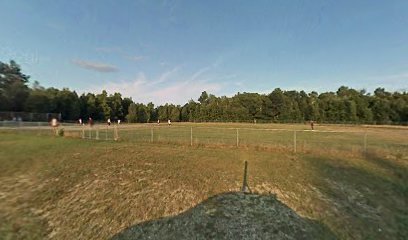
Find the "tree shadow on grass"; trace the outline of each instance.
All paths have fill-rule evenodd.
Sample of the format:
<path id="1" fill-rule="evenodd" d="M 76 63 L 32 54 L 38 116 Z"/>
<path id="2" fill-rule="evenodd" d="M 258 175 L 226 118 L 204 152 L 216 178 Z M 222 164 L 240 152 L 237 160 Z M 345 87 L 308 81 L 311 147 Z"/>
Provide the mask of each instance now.
<path id="1" fill-rule="evenodd" d="M 319 190 L 325 195 L 324 199 L 329 199 L 332 206 L 336 211 L 330 211 L 336 214 L 330 221 L 334 221 L 336 225 L 344 230 L 343 238 L 366 239 L 406 239 L 408 235 L 408 216 L 406 199 L 408 182 L 404 181 L 407 177 L 407 172 L 398 164 L 377 155 L 367 155 L 364 161 L 374 164 L 380 169 L 388 170 L 387 175 L 363 167 L 362 165 L 356 166 L 349 164 L 349 160 L 341 158 L 307 157 L 304 159 L 311 162 L 317 169 L 319 177 L 315 185 L 319 186 Z"/>
<path id="2" fill-rule="evenodd" d="M 192 208 L 175 216 L 171 216 L 145 222 L 131 226 L 118 233 L 110 239 L 114 240 L 137 239 L 336 239 L 335 235 L 324 225 L 316 221 L 302 217 L 287 206 L 276 199 L 275 195 L 263 195 L 238 192 L 229 192 L 220 194 L 213 196 Z"/>
<path id="3" fill-rule="evenodd" d="M 366 160 L 375 164 L 380 167 L 390 171 L 397 181 L 397 182 L 405 184 L 402 187 L 403 191 L 407 198 L 408 190 L 408 167 L 398 163 L 397 161 L 393 161 L 375 153 L 376 152 L 368 152 L 366 155 Z"/>

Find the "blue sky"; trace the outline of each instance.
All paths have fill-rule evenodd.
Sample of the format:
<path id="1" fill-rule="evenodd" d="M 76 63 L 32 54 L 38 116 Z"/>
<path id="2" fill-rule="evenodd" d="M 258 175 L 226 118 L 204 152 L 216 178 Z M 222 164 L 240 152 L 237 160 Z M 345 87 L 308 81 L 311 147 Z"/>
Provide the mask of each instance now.
<path id="1" fill-rule="evenodd" d="M 161 1 L 135 0 L 128 1 L 76 0 L 67 1 L 39 0 L 34 1 L 2 0 L 0 4 L 1 17 L 0 26 L 0 61 L 16 60 L 26 73 L 46 87 L 67 87 L 80 93 L 89 91 L 98 92 L 105 88 L 109 93 L 117 91 L 139 102 L 152 102 L 159 104 L 170 102 L 181 104 L 191 99 L 197 99 L 203 90 L 218 95 L 232 95 L 239 91 L 267 93 L 277 87 L 287 90 L 300 90 L 335 91 L 341 85 L 372 91 L 378 87 L 384 87 L 388 90 L 408 90 L 408 1 L 378 1 L 374 0 L 362 1 L 303 0 L 259 1 L 197 1 L 165 0 Z"/>

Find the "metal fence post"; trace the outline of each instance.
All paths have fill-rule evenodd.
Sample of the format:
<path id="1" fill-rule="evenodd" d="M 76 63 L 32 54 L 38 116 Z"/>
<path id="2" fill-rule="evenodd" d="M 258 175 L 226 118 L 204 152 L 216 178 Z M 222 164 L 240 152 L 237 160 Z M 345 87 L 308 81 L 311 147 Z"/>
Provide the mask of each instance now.
<path id="1" fill-rule="evenodd" d="M 236 132 L 236 145 L 238 148 L 239 144 L 239 130 L 237 127 Z"/>
<path id="2" fill-rule="evenodd" d="M 193 146 L 193 129 L 191 126 L 190 137 L 190 146 Z"/>
<path id="3" fill-rule="evenodd" d="M 82 127 L 82 137 L 84 140 L 85 136 L 85 130 L 83 126 Z"/>
<path id="4" fill-rule="evenodd" d="M 96 140 L 99 140 L 99 128 L 96 128 Z"/>
<path id="5" fill-rule="evenodd" d="M 242 192 L 246 192 L 246 189 L 248 185 L 247 182 L 247 161 L 245 161 L 244 171 L 243 184 L 241 190 Z"/>
<path id="6" fill-rule="evenodd" d="M 153 143 L 154 137 L 153 128 L 151 128 L 151 143 Z"/>
<path id="7" fill-rule="evenodd" d="M 116 124 L 114 127 L 114 140 L 117 141 L 118 139 L 118 132 Z"/>
<path id="8" fill-rule="evenodd" d="M 364 136 L 364 154 L 368 153 L 367 152 L 367 133 L 365 133 Z"/>
<path id="9" fill-rule="evenodd" d="M 296 135 L 296 131 L 294 131 L 294 145 L 293 143 L 294 149 L 294 153 L 298 152 L 297 151 L 297 139 L 296 141 L 297 136 Z"/>
<path id="10" fill-rule="evenodd" d="M 105 140 L 108 140 L 108 125 L 106 128 L 105 136 Z"/>

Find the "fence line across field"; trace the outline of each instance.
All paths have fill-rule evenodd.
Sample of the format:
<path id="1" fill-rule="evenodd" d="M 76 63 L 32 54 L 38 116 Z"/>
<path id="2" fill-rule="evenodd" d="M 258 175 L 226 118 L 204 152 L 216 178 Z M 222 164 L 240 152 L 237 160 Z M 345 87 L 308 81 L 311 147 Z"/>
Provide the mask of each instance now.
<path id="1" fill-rule="evenodd" d="M 398 140 L 390 138 L 384 140 L 382 136 L 376 136 L 374 131 L 345 131 L 274 128 L 254 128 L 198 126 L 185 125 L 183 126 L 173 126 L 150 124 L 133 126 L 129 125 L 119 125 L 115 124 L 110 126 L 99 124 L 93 126 L 62 123 L 59 128 L 63 131 L 63 135 L 70 137 L 96 140 L 134 142 L 167 143 L 175 143 L 193 146 L 206 145 L 211 145 L 237 147 L 242 147 L 251 146 L 272 149 L 277 149 L 288 152 L 300 153 L 314 151 L 327 151 L 339 154 L 335 151 L 360 153 L 364 154 L 379 147 L 382 148 L 387 148 L 390 153 L 398 152 L 404 155 L 408 155 L 408 145 L 404 138 Z M 56 129 L 51 127 L 45 123 L 39 122 L 34 122 L 28 123 L 24 122 L 17 125 L 3 125 L 0 129 L 18 130 L 22 133 L 26 131 L 35 133 L 37 130 L 37 135 L 49 135 L 56 133 Z"/>
<path id="2" fill-rule="evenodd" d="M 359 147 L 363 152 L 367 152 L 367 133 L 363 131 L 334 131 L 326 130 L 286 129 L 268 129 L 246 128 L 236 128 L 230 127 L 226 128 L 218 127 L 204 127 L 200 126 L 196 127 L 188 126 L 160 126 L 150 125 L 141 127 L 119 126 L 117 125 L 109 127 L 96 126 L 92 127 L 86 126 L 80 127 L 82 134 L 82 138 L 88 139 L 105 140 L 117 140 L 133 142 L 135 141 L 156 142 L 176 142 L 188 144 L 191 146 L 204 144 L 205 145 L 217 144 L 228 145 L 239 147 L 242 145 L 246 146 L 255 145 L 269 146 L 276 145 L 290 149 L 295 153 L 300 150 L 303 151 L 308 148 L 313 148 L 313 145 L 326 144 L 328 140 L 322 139 L 315 140 L 313 135 L 322 134 L 330 134 L 330 137 L 336 137 L 331 134 L 339 134 L 338 138 L 346 138 L 343 142 L 347 141 L 347 137 L 340 134 L 352 134 L 349 138 L 356 138 L 361 140 L 354 139 L 354 148 Z M 307 133 L 309 136 L 297 136 L 301 133 Z M 331 146 L 335 146 L 338 142 L 332 140 Z M 268 134 L 268 132 L 281 133 L 275 138 L 276 134 Z M 348 148 L 353 149 L 353 143 L 350 143 Z M 79 128 L 70 128 L 74 130 Z M 293 134 L 291 137 L 289 133 Z"/>
<path id="3" fill-rule="evenodd" d="M 106 141 L 116 140 L 115 141 L 119 139 L 118 130 L 119 129 L 115 126 L 109 127 L 103 127 L 97 126 L 93 127 L 87 126 L 81 126 L 83 127 L 75 128 L 68 128 L 66 131 L 66 135 L 70 136 L 75 136 L 75 134 L 71 135 L 70 132 L 81 132 L 81 138 L 84 139 L 107 140 Z"/>
<path id="4" fill-rule="evenodd" d="M 313 132 L 334 133 L 363 133 L 366 131 L 345 131 L 325 130 L 319 130 L 303 129 L 299 129 L 271 128 L 252 128 L 232 127 L 217 127 L 199 126 L 195 126 L 192 128 L 199 129 L 225 129 L 234 130 L 238 129 L 240 130 L 261 131 L 288 131 L 290 132 L 294 131 Z M 185 128 L 189 126 L 187 125 L 185 126 L 153 126 L 159 128 L 163 127 L 180 128 Z M 127 129 L 139 129 L 144 127 L 139 127 L 135 128 L 127 127 Z"/>

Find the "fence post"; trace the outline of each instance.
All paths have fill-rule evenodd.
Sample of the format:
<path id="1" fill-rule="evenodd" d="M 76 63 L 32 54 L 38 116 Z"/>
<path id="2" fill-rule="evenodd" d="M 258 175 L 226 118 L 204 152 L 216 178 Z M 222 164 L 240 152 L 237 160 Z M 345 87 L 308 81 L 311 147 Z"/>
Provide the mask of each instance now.
<path id="1" fill-rule="evenodd" d="M 118 139 L 118 132 L 116 124 L 114 127 L 114 140 L 117 141 Z"/>
<path id="2" fill-rule="evenodd" d="M 190 146 L 193 146 L 193 129 L 191 126 L 190 137 Z"/>
<path id="3" fill-rule="evenodd" d="M 296 137 L 297 139 L 296 133 L 296 129 L 294 132 L 294 145 L 293 143 L 294 149 L 294 153 L 298 152 L 297 151 L 297 142 Z"/>
<path id="4" fill-rule="evenodd" d="M 153 133 L 154 134 L 153 132 L 153 128 L 151 128 L 151 143 L 153 143 L 154 137 Z"/>
<path id="5" fill-rule="evenodd" d="M 83 126 L 82 127 L 82 137 L 84 140 L 85 136 L 85 130 Z"/>
<path id="6" fill-rule="evenodd" d="M 105 139 L 107 142 L 108 138 L 108 126 L 106 126 Z"/>
<path id="7" fill-rule="evenodd" d="M 99 140 L 99 128 L 96 128 L 96 140 Z"/>
<path id="8" fill-rule="evenodd" d="M 236 145 L 238 148 L 239 144 L 239 130 L 237 127 L 236 132 Z"/>
<path id="9" fill-rule="evenodd" d="M 364 153 L 366 156 L 367 150 L 367 133 L 365 133 L 364 136 Z"/>
<path id="10" fill-rule="evenodd" d="M 244 172 L 243 184 L 241 190 L 242 192 L 246 192 L 246 187 L 248 186 L 247 181 L 247 161 L 245 161 Z"/>

